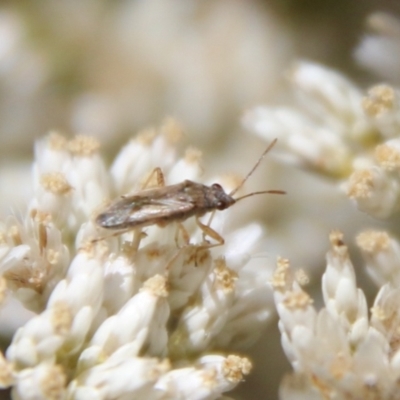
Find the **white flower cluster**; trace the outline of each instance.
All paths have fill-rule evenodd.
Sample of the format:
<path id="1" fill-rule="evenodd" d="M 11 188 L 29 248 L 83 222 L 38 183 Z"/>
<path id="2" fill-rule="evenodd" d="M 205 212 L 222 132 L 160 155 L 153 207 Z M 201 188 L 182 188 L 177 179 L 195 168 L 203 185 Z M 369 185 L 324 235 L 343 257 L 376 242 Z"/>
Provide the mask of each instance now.
<path id="1" fill-rule="evenodd" d="M 280 319 L 279 323 L 283 348 L 295 372 L 283 380 L 280 391 L 282 400 L 301 399 L 398 399 L 400 371 L 399 325 L 400 277 L 398 266 L 400 251 L 400 245 L 385 232 L 367 231 L 358 235 L 357 242 L 366 260 L 368 270 L 380 288 L 371 310 L 372 316 L 368 316 L 367 302 L 363 291 L 356 286 L 355 272 L 341 233 L 336 231 L 330 235 L 331 249 L 327 255 L 327 265 L 322 280 L 322 288 L 324 307 L 318 312 L 312 305 L 312 299 L 302 289 L 289 267 L 288 260 L 280 259 L 272 283 L 275 293 L 275 300 Z"/>
<path id="2" fill-rule="evenodd" d="M 288 74 L 296 99 L 296 106 L 280 107 L 261 106 L 247 112 L 243 119 L 244 125 L 250 130 L 268 141 L 277 136 L 278 143 L 275 153 L 286 164 L 294 165 L 328 178 L 336 192 L 340 191 L 355 203 L 358 209 L 373 217 L 387 220 L 386 226 L 395 221 L 400 209 L 400 102 L 399 74 L 400 22 L 389 15 L 379 13 L 372 15 L 369 22 L 378 35 L 366 36 L 356 54 L 359 60 L 385 77 L 392 77 L 392 85 L 380 82 L 364 92 L 340 73 L 310 62 L 298 62 Z M 280 399 L 399 399 L 400 363 L 399 334 L 400 277 L 399 272 L 400 248 L 399 240 L 384 231 L 366 230 L 357 236 L 357 244 L 364 256 L 367 271 L 379 289 L 369 314 L 365 293 L 356 286 L 356 276 L 340 231 L 330 234 L 331 248 L 327 256 L 327 267 L 322 279 L 323 307 L 320 311 L 313 307 L 313 300 L 301 287 L 301 279 L 291 272 L 288 260 L 280 259 L 272 282 L 278 314 L 282 345 L 294 371 L 281 382 Z M 347 211 L 336 213 L 339 217 L 337 223 L 350 230 L 356 229 L 358 214 Z M 326 209 L 337 202 L 329 198 L 322 209 L 321 219 L 329 220 L 336 211 Z M 319 181 L 314 181 L 312 202 L 318 208 Z M 306 235 L 308 242 L 307 251 L 311 254 L 315 246 L 310 229 Z M 366 222 L 372 224 L 372 218 Z"/>
<path id="3" fill-rule="evenodd" d="M 119 235 L 100 232 L 93 219 L 110 198 L 140 189 L 155 167 L 162 167 L 167 185 L 188 178 L 197 180 L 201 170 L 198 151 L 189 148 L 184 158 L 175 161 L 174 143 L 182 135 L 178 124 L 169 119 L 159 130 L 148 130 L 129 142 L 117 156 L 108 173 L 98 150 L 100 145 L 92 138 L 81 136 L 68 140 L 55 133 L 37 143 L 33 171 L 34 195 L 23 218 L 11 216 L 1 225 L 0 246 L 0 300 L 4 299 L 8 290 L 36 315 L 17 331 L 0 364 L 0 383 L 3 388 L 11 386 L 14 399 L 215 399 L 236 386 L 251 369 L 249 358 L 229 354 L 228 350 L 252 343 L 258 336 L 272 314 L 273 306 L 269 298 L 268 280 L 271 273 L 262 259 L 251 259 L 250 254 L 259 246 L 263 229 L 255 223 L 224 235 L 233 216 L 229 209 L 215 217 L 211 227 L 224 236 L 226 243 L 222 254 L 220 248 L 208 249 L 204 244 L 201 232 L 191 220 L 185 225 L 190 243 L 177 247 L 176 225 L 172 223 L 162 229 L 152 225 L 142 232 L 129 232 Z"/>
<path id="4" fill-rule="evenodd" d="M 338 185 L 356 204 L 359 209 L 377 218 L 386 218 L 397 212 L 400 206 L 400 145 L 398 134 L 400 127 L 400 91 L 388 85 L 377 85 L 371 88 L 366 95 L 342 75 L 325 67 L 307 62 L 301 62 L 294 67 L 290 75 L 292 82 L 301 101 L 300 109 L 292 108 L 258 107 L 248 112 L 244 117 L 244 124 L 253 132 L 269 140 L 274 137 L 278 137 L 277 155 L 284 161 L 335 179 Z"/>

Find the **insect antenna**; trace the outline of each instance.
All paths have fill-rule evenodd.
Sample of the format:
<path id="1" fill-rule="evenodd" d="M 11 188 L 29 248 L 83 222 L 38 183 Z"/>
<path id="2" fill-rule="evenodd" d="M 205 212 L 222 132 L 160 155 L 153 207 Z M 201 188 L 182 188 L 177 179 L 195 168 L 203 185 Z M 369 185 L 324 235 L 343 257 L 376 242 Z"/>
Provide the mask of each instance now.
<path id="1" fill-rule="evenodd" d="M 253 167 L 246 176 L 236 188 L 231 191 L 228 195 L 232 197 L 244 184 L 257 168 L 263 159 L 266 154 L 270 151 L 277 142 L 277 138 L 275 138 L 265 150 L 259 158 Z M 260 194 L 286 194 L 286 191 L 276 190 L 269 190 L 265 191 L 261 191 L 249 193 L 245 195 L 238 198 L 234 199 L 236 202 L 245 198 Z M 215 210 L 211 214 L 207 224 L 209 227 L 215 215 Z"/>
<path id="2" fill-rule="evenodd" d="M 253 173 L 257 168 L 265 156 L 273 147 L 276 143 L 277 142 L 277 138 L 275 138 L 266 149 L 259 158 L 258 160 L 253 167 L 239 185 L 229 193 L 229 196 L 233 196 L 245 183 L 247 180 Z M 277 192 L 275 191 L 270 191 L 266 192 L 259 192 L 262 193 L 268 193 Z M 241 198 L 251 195 L 252 195 L 257 193 L 253 193 L 242 197 Z M 279 191 L 280 193 L 278 194 L 283 194 Z"/>
<path id="3" fill-rule="evenodd" d="M 286 192 L 281 190 L 269 190 L 265 191 L 260 191 L 249 193 L 243 196 L 236 198 L 235 201 L 236 202 L 245 198 L 250 197 L 255 195 L 264 194 L 286 194 Z"/>

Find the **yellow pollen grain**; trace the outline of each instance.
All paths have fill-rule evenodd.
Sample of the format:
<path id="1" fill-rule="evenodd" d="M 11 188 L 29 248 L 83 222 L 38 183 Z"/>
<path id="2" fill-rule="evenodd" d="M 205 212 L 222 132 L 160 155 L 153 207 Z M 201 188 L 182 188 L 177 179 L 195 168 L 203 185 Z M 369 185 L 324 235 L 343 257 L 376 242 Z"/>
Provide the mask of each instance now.
<path id="1" fill-rule="evenodd" d="M 94 255 L 94 251 L 95 247 L 101 246 L 105 246 L 104 245 L 102 241 L 95 241 L 88 239 L 81 244 L 78 250 L 80 252 L 82 252 L 92 256 Z"/>
<path id="2" fill-rule="evenodd" d="M 224 257 L 221 257 L 217 258 L 214 262 L 215 268 L 227 268 L 226 261 Z"/>
<path id="3" fill-rule="evenodd" d="M 171 117 L 167 117 L 163 122 L 160 129 L 160 133 L 165 136 L 167 140 L 170 144 L 174 144 L 180 141 L 184 136 L 184 130 L 181 124 L 175 119 Z"/>
<path id="4" fill-rule="evenodd" d="M 99 151 L 100 145 L 99 141 L 95 138 L 90 136 L 80 135 L 76 135 L 68 144 L 68 150 L 73 154 L 77 156 L 86 157 L 91 156 Z"/>
<path id="5" fill-rule="evenodd" d="M 310 281 L 309 277 L 306 272 L 302 269 L 300 269 L 295 272 L 295 278 L 298 283 L 302 286 L 303 286 L 307 285 Z"/>
<path id="6" fill-rule="evenodd" d="M 199 149 L 192 147 L 190 147 L 186 149 L 184 158 L 187 164 L 194 164 L 196 165 L 200 164 L 200 163 L 202 159 L 202 153 Z"/>
<path id="7" fill-rule="evenodd" d="M 57 132 L 51 132 L 48 138 L 47 143 L 50 149 L 56 151 L 60 151 L 66 149 L 67 145 L 67 140 L 64 136 Z"/>
<path id="8" fill-rule="evenodd" d="M 380 252 L 388 250 L 390 246 L 390 237 L 387 232 L 383 231 L 378 231 L 368 230 L 359 234 L 356 238 L 356 242 L 359 248 L 364 251 L 371 254 Z"/>
<path id="9" fill-rule="evenodd" d="M 57 365 L 53 365 L 49 367 L 48 374 L 42 378 L 40 383 L 40 387 L 45 399 L 52 400 L 61 400 L 65 398 L 65 392 L 67 380 L 66 376 L 61 366 Z"/>
<path id="10" fill-rule="evenodd" d="M 82 243 L 78 250 L 78 252 L 82 252 L 83 253 L 89 258 L 95 258 L 100 260 L 105 258 L 109 256 L 109 248 L 108 244 L 104 241 L 97 238 L 91 239 L 93 238 L 88 238 L 87 240 Z"/>
<path id="11" fill-rule="evenodd" d="M 351 175 L 349 179 L 349 184 L 347 194 L 350 198 L 357 199 L 365 199 L 371 196 L 374 186 L 373 181 L 373 177 L 372 173 L 368 170 L 358 170 Z"/>
<path id="12" fill-rule="evenodd" d="M 396 98 L 395 92 L 393 88 L 387 85 L 376 85 L 369 90 L 366 97 L 363 98 L 362 102 L 362 106 L 366 114 L 372 117 L 378 117 L 393 109 L 395 104 Z"/>
<path id="13" fill-rule="evenodd" d="M 35 209 L 32 209 L 30 213 L 30 216 L 36 223 L 40 224 L 47 225 L 52 222 L 52 218 L 51 214 Z"/>
<path id="14" fill-rule="evenodd" d="M 396 149 L 386 144 L 383 144 L 376 147 L 374 154 L 375 158 L 379 164 L 383 168 L 388 171 L 394 171 L 400 169 L 400 152 Z"/>
<path id="15" fill-rule="evenodd" d="M 28 269 L 29 273 L 28 271 L 29 276 L 27 278 L 27 282 L 29 286 L 29 287 L 33 288 L 36 292 L 41 293 L 43 292 L 46 275 L 46 273 L 45 269 L 40 267 L 35 267 L 37 268 L 32 268 Z"/>
<path id="16" fill-rule="evenodd" d="M 58 263 L 60 257 L 60 253 L 57 251 L 53 249 L 48 249 L 46 253 L 46 258 L 49 263 L 49 264 L 54 265 Z"/>
<path id="17" fill-rule="evenodd" d="M 214 369 L 210 369 L 208 370 L 202 371 L 202 373 L 201 377 L 203 381 L 204 386 L 210 389 L 214 388 L 216 387 L 218 383 L 217 378 L 217 371 Z"/>
<path id="18" fill-rule="evenodd" d="M 305 309 L 313 303 L 313 301 L 308 294 L 302 291 L 290 291 L 292 292 L 287 292 L 285 299 L 283 301 L 283 305 L 284 303 L 285 307 L 291 310 L 301 309 Z"/>
<path id="19" fill-rule="evenodd" d="M 380 321 L 385 321 L 388 317 L 387 313 L 386 312 L 382 307 L 378 306 L 375 306 L 370 309 L 371 313 L 371 316 L 375 318 Z"/>
<path id="20" fill-rule="evenodd" d="M 61 335 L 65 335 L 69 333 L 72 325 L 73 317 L 70 309 L 68 305 L 64 302 L 59 301 L 53 305 L 52 309 L 51 322 L 55 333 Z"/>
<path id="21" fill-rule="evenodd" d="M 60 172 L 52 172 L 50 173 L 46 173 L 41 175 L 40 179 L 40 183 L 43 188 L 47 191 L 52 193 L 56 195 L 64 195 L 70 192 L 72 188 L 66 179 L 64 175 Z"/>
<path id="22" fill-rule="evenodd" d="M 222 264 L 220 260 L 216 260 L 215 265 L 214 271 L 216 278 L 217 286 L 222 289 L 225 294 L 230 293 L 234 291 L 235 287 L 235 281 L 239 278 L 236 272 L 230 269 L 226 266 L 225 259 Z"/>
<path id="23" fill-rule="evenodd" d="M 60 302 L 54 304 L 52 308 L 51 322 L 53 326 L 54 332 L 60 335 L 64 335 L 68 334 L 71 329 L 73 317 L 71 311 L 69 307 L 66 303 L 60 301 Z"/>
<path id="24" fill-rule="evenodd" d="M 165 277 L 162 276 L 158 274 L 154 276 L 145 281 L 142 288 L 141 287 L 141 291 L 146 290 L 153 294 L 154 296 L 161 297 L 167 297 L 168 295 L 168 283 Z"/>
<path id="25" fill-rule="evenodd" d="M 185 259 L 184 263 L 185 265 L 194 264 L 198 267 L 200 267 L 208 263 L 209 262 L 211 257 L 208 249 L 198 249 L 194 247 L 190 247 L 191 251 Z"/>
<path id="26" fill-rule="evenodd" d="M 336 379 L 342 379 L 343 377 L 351 367 L 351 361 L 342 354 L 338 353 L 333 359 L 330 363 L 329 369 L 332 376 Z"/>
<path id="27" fill-rule="evenodd" d="M 229 382 L 236 383 L 240 382 L 243 378 L 243 375 L 248 375 L 252 368 L 252 364 L 250 360 L 245 357 L 241 357 L 234 355 L 229 355 L 224 361 L 222 367 L 222 372 L 224 376 Z"/>
<path id="28" fill-rule="evenodd" d="M 276 290 L 283 290 L 290 282 L 290 269 L 289 260 L 284 258 L 278 257 L 277 262 L 277 267 L 274 272 L 271 282 L 272 287 Z"/>

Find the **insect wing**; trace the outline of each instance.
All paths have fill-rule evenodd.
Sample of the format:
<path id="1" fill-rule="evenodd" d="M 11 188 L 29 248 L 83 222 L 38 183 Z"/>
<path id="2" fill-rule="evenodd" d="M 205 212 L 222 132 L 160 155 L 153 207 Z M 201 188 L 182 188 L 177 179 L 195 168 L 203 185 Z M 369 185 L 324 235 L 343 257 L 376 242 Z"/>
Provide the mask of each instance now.
<path id="1" fill-rule="evenodd" d="M 194 206 L 191 202 L 169 196 L 154 199 L 148 196 L 135 195 L 130 197 L 122 198 L 113 204 L 96 218 L 96 222 L 102 227 L 108 229 L 123 229 L 148 226 L 155 224 L 159 224 L 165 221 L 179 219 L 179 215 L 184 215 L 193 210 Z"/>
<path id="2" fill-rule="evenodd" d="M 130 226 L 134 226 L 139 225 L 143 226 L 155 224 L 163 225 L 163 222 L 179 220 L 181 216 L 185 216 L 195 207 L 192 203 L 173 198 L 166 198 L 164 199 L 153 199 L 141 206 L 139 210 L 131 214 L 129 218 L 128 218 Z"/>

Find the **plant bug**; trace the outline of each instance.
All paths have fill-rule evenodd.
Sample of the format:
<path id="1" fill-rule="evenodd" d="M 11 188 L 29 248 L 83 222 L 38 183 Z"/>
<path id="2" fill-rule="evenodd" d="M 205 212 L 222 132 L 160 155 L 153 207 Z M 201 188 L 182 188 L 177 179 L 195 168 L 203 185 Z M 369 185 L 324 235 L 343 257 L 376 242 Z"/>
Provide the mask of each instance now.
<path id="1" fill-rule="evenodd" d="M 210 227 L 213 213 L 207 225 L 203 223 L 198 219 L 207 213 L 226 209 L 244 198 L 260 194 L 286 194 L 280 190 L 273 190 L 253 192 L 237 198 L 232 197 L 244 184 L 257 168 L 264 157 L 276 143 L 276 138 L 266 149 L 250 171 L 237 187 L 227 194 L 218 182 L 208 186 L 188 180 L 173 185 L 165 186 L 161 171 L 158 167 L 154 172 L 158 172 L 160 187 L 145 189 L 131 195 L 123 196 L 112 203 L 95 218 L 95 223 L 102 228 L 122 233 L 134 229 L 138 229 L 153 225 L 163 227 L 175 221 L 183 231 L 188 243 L 188 235 L 181 222 L 195 215 L 197 224 L 203 232 L 203 236 L 209 236 L 218 242 L 214 245 L 206 245 L 210 247 L 224 244 L 224 238 Z"/>

